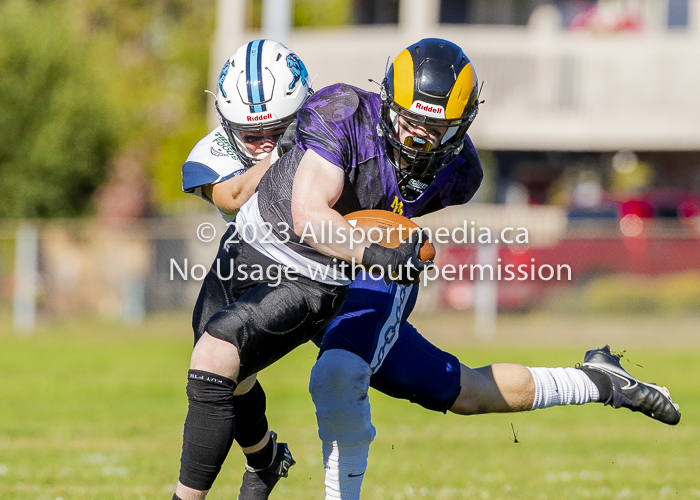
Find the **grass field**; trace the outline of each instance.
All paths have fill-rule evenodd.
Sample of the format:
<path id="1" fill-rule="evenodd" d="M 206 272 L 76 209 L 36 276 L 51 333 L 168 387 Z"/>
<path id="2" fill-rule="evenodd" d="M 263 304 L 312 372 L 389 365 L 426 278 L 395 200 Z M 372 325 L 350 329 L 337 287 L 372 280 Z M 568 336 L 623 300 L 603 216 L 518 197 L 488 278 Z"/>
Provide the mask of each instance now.
<path id="1" fill-rule="evenodd" d="M 186 313 L 152 318 L 144 326 L 128 329 L 114 323 L 85 321 L 43 328 L 30 338 L 14 338 L 3 323 L 0 333 L 0 498 L 29 500 L 84 499 L 170 499 L 179 466 L 182 426 L 186 410 L 185 376 L 191 348 Z M 364 499 L 436 498 L 441 499 L 700 498 L 700 384 L 700 348 L 695 345 L 661 350 L 646 346 L 627 350 L 627 356 L 639 366 L 624 364 L 635 375 L 668 385 L 684 413 L 681 425 L 672 428 L 630 412 L 595 405 L 573 408 L 556 408 L 533 413 L 463 417 L 433 413 L 406 402 L 393 400 L 373 391 L 371 395 L 373 419 L 378 431 L 370 453 L 370 466 L 364 482 Z M 272 498 L 291 500 L 323 499 L 323 469 L 312 404 L 307 391 L 308 374 L 316 354 L 312 346 L 304 346 L 260 375 L 268 395 L 268 416 L 273 427 L 290 445 L 298 464 L 280 484 Z M 497 361 L 509 361 L 535 365 L 571 365 L 581 361 L 584 349 L 561 341 L 558 348 L 464 345 L 450 349 L 466 363 L 475 366 Z M 234 448 L 209 498 L 235 500 L 242 470 L 243 456 Z M 518 434 L 514 444 L 512 427 Z"/>

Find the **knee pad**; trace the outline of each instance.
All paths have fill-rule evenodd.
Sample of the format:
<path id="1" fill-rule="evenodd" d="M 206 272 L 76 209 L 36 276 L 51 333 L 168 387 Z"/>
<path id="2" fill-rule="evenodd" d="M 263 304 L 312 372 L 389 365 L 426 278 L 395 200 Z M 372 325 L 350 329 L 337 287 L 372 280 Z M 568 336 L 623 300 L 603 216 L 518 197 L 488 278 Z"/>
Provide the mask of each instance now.
<path id="1" fill-rule="evenodd" d="M 190 370 L 188 374 L 187 391 L 189 406 L 184 428 L 180 475 L 179 481 L 184 485 L 202 491 L 210 489 L 230 449 L 234 435 L 234 417 L 233 392 L 236 384 L 228 378 L 204 371 Z"/>
<path id="2" fill-rule="evenodd" d="M 372 442 L 376 433 L 371 421 L 371 415 L 368 397 L 369 382 L 371 374 L 369 364 L 355 354 L 339 349 L 333 349 L 323 353 L 314 366 L 311 373 L 309 390 L 315 405 L 320 437 L 322 441 L 343 443 L 351 445 Z"/>
<path id="3" fill-rule="evenodd" d="M 257 379 L 251 390 L 244 394 L 233 398 L 236 416 L 235 439 L 241 447 L 245 448 L 253 446 L 261 441 L 268 431 L 268 422 L 265 414 L 266 408 L 266 399 L 265 392 Z"/>

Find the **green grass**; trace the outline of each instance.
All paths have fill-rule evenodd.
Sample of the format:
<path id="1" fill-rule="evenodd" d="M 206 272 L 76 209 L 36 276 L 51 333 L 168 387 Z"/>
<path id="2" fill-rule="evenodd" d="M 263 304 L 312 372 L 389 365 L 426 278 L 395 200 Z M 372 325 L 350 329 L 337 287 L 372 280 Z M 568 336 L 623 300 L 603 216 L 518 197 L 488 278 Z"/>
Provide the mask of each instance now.
<path id="1" fill-rule="evenodd" d="M 170 499 L 177 476 L 182 427 L 186 410 L 185 376 L 191 348 L 186 316 L 180 314 L 149 320 L 144 326 L 130 330 L 115 324 L 93 321 L 47 327 L 30 338 L 15 338 L 8 333 L 0 334 L 0 498 L 41 500 L 70 499 Z M 452 499 L 687 498 L 700 497 L 698 475 L 700 432 L 700 348 L 662 350 L 630 349 L 626 355 L 642 367 L 625 364 L 633 374 L 668 385 L 683 411 L 683 422 L 674 429 L 630 412 L 593 405 L 520 414 L 462 417 L 429 412 L 407 402 L 392 400 L 373 391 L 371 395 L 373 417 L 377 431 L 364 484 L 363 499 Z M 272 427 L 290 444 L 298 464 L 276 490 L 273 498 L 297 500 L 323 499 L 323 469 L 312 404 L 307 391 L 308 374 L 316 354 L 312 346 L 304 346 L 260 375 L 268 396 L 268 414 Z M 582 351 L 579 347 L 546 348 L 473 346 L 452 349 L 465 363 L 476 366 L 498 361 L 511 361 L 534 365 L 571 365 L 581 360 Z M 213 500 L 236 498 L 243 462 L 242 455 L 234 448 L 209 498 Z M 514 444 L 511 423 L 518 436 Z"/>

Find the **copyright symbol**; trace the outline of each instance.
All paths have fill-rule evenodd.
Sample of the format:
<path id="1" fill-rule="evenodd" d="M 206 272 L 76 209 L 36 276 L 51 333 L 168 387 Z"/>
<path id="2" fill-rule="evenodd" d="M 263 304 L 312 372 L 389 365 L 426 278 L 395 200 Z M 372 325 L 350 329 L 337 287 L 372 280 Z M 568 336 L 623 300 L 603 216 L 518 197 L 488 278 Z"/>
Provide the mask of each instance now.
<path id="1" fill-rule="evenodd" d="M 206 243 L 210 242 L 215 239 L 216 235 L 216 229 L 213 224 L 206 222 L 199 225 L 196 232 L 199 240 Z"/>

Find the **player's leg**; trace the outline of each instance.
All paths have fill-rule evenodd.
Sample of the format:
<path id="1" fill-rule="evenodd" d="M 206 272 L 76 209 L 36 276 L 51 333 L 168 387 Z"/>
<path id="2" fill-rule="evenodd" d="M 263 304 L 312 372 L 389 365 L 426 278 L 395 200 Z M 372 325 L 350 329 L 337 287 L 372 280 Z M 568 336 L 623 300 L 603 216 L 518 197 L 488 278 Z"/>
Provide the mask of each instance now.
<path id="1" fill-rule="evenodd" d="M 211 419 L 218 414 L 210 408 L 200 408 L 206 412 L 203 419 L 207 424 L 202 433 L 193 434 L 191 441 L 197 446 L 206 446 L 218 450 L 217 454 L 208 456 L 198 455 L 197 465 L 190 465 L 187 484 L 192 486 L 185 487 L 182 471 L 177 493 L 184 500 L 190 495 L 194 498 L 203 498 L 217 474 L 230 448 L 233 438 L 240 444 L 247 461 L 240 492 L 238 498 L 242 500 L 256 500 L 267 499 L 274 486 L 282 477 L 286 477 L 288 469 L 295 463 L 286 443 L 278 443 L 274 432 L 269 430 L 265 413 L 265 393 L 253 374 L 235 387 L 230 404 L 226 395 L 225 407 L 221 408 L 223 418 Z M 212 464 L 216 467 L 203 470 L 208 482 L 193 485 L 191 469 L 202 466 L 202 462 Z M 208 375 L 218 367 L 211 365 L 192 364 L 206 369 L 191 373 Z M 188 430 L 195 426 L 198 418 L 192 417 L 193 421 L 192 425 L 185 424 L 185 440 L 188 435 Z M 199 409 L 199 405 L 194 408 L 191 400 L 188 418 Z M 186 452 L 183 444 L 183 459 L 193 454 Z M 219 394 L 220 399 L 219 404 L 224 401 L 223 394 Z M 210 445 L 202 445 L 204 438 Z M 202 436 L 206 433 L 210 433 L 209 437 Z"/>
<path id="2" fill-rule="evenodd" d="M 551 389 L 547 406 L 567 404 L 582 404 L 598 400 L 600 394 L 597 386 L 584 372 L 571 368 L 529 368 L 522 365 L 509 363 L 498 363 L 474 369 L 461 364 L 461 391 L 450 411 L 463 415 L 525 411 L 533 409 L 536 399 L 538 383 L 545 383 Z M 536 379 L 534 375 L 535 370 L 540 377 Z M 546 388 L 540 385 L 540 391 Z"/>
<path id="3" fill-rule="evenodd" d="M 187 393 L 189 404 L 184 427 L 180 474 L 175 497 L 184 500 L 197 500 L 205 498 L 219 471 L 233 442 L 235 426 L 233 404 L 233 394 L 236 387 L 235 381 L 240 369 L 240 360 L 237 347 L 230 343 L 213 337 L 205 332 L 194 347 L 188 374 Z"/>
<path id="4" fill-rule="evenodd" d="M 608 345 L 603 348 L 587 351 L 583 365 L 576 367 L 527 367 L 515 364 L 494 364 L 472 370 L 462 365 L 462 389 L 451 411 L 461 414 L 524 411 L 564 405 L 578 405 L 595 402 L 600 402 L 618 409 L 622 407 L 641 412 L 650 417 L 673 426 L 680 420 L 680 413 L 666 388 L 643 382 L 633 377 L 620 366 L 619 357 L 611 354 Z"/>
<path id="5" fill-rule="evenodd" d="M 363 476 L 366 469 L 369 446 L 376 432 L 371 422 L 370 406 L 367 394 L 372 368 L 380 365 L 398 337 L 398 328 L 415 301 L 414 287 L 401 287 L 358 276 L 351 287 L 346 301 L 339 315 L 331 322 L 324 335 L 318 360 L 312 369 L 309 388 L 315 405 L 320 437 L 323 443 L 323 451 L 326 489 L 326 499 L 359 499 Z"/>
<path id="6" fill-rule="evenodd" d="M 347 293 L 347 288 L 322 285 L 300 277 L 297 281 L 279 283 L 272 297 L 255 310 L 262 312 L 264 317 L 253 318 L 253 323 L 263 330 L 266 335 L 247 336 L 247 351 L 258 353 L 268 351 L 268 357 L 255 356 L 252 360 L 244 354 L 241 364 L 250 371 L 263 369 L 297 346 L 322 333 L 329 320 L 338 313 Z M 288 470 L 295 463 L 286 443 L 278 443 L 274 432 L 269 431 L 265 416 L 265 396 L 259 383 L 255 383 L 250 390 L 239 396 L 234 397 L 235 411 L 242 413 L 236 416 L 237 427 L 235 435 L 248 459 L 238 500 L 262 500 L 267 499 L 276 483 L 283 477 L 287 477 Z M 292 299 L 296 296 L 302 296 L 305 302 L 296 304 Z M 238 429 L 239 416 L 244 426 Z M 257 439 L 264 432 L 263 440 Z M 289 314 L 290 309 L 295 310 L 294 314 Z M 249 325 L 248 332 L 255 328 Z"/>
<path id="7" fill-rule="evenodd" d="M 401 327 L 399 338 L 379 369 L 371 378 L 372 387 L 395 398 L 405 399 L 431 410 L 467 414 L 529 410 L 534 400 L 535 386 L 529 370 L 521 365 L 504 363 L 476 369 L 471 369 L 460 363 L 455 356 L 438 348 L 427 340 L 409 323 L 405 322 Z"/>
<path id="8" fill-rule="evenodd" d="M 196 451 L 197 441 L 207 438 L 205 429 L 198 430 L 193 428 L 212 418 L 216 418 L 217 434 L 211 438 L 225 443 L 234 438 L 233 393 L 239 390 L 230 377 L 219 377 L 221 384 L 217 385 L 196 376 L 197 372 L 188 374 L 187 394 L 190 401 L 183 439 L 183 455 L 181 460 L 190 460 L 194 463 L 188 465 L 182 464 L 180 478 L 174 499 L 204 498 L 209 488 L 206 477 L 202 480 L 199 476 L 208 476 L 207 471 L 195 475 L 189 472 L 195 478 L 183 479 L 183 469 L 200 467 L 200 461 L 213 461 L 205 457 L 200 457 L 190 451 L 184 452 L 191 440 Z M 230 276 L 232 260 L 236 258 L 240 249 L 240 245 L 227 246 L 225 242 L 229 239 L 231 231 L 231 227 L 221 239 L 215 260 L 203 281 L 193 311 L 192 322 L 195 349 L 190 364 L 191 371 L 194 367 L 205 368 L 202 373 L 213 373 L 216 368 L 195 364 L 195 351 L 199 352 L 196 345 L 201 344 L 200 350 L 209 342 L 220 343 L 218 339 L 207 338 L 204 342 L 199 342 L 205 334 L 206 324 L 215 313 L 234 302 L 232 284 L 231 280 L 222 280 L 221 277 Z M 223 351 L 214 350 L 216 355 L 229 353 L 229 357 L 237 359 L 238 355 L 233 345 L 222 342 Z M 217 398 L 221 408 L 215 407 L 216 412 L 212 416 L 208 408 Z M 222 370 L 235 372 L 235 366 Z M 223 453 L 224 458 L 228 449 L 230 442 Z M 230 394 L 223 393 L 230 389 Z M 182 485 L 183 480 L 188 486 Z M 210 377 L 213 381 L 218 378 Z M 220 459 L 215 457 L 214 462 Z"/>
<path id="9" fill-rule="evenodd" d="M 235 430 L 235 439 L 241 447 L 246 459 L 246 465 L 238 498 L 240 500 L 263 500 L 268 498 L 270 493 L 278 481 L 283 477 L 287 477 L 288 471 L 295 463 L 287 444 L 277 442 L 277 434 L 270 431 L 265 413 L 266 409 L 266 397 L 263 389 L 254 374 L 239 384 L 234 395 L 234 412 L 236 421 Z"/>
<path id="10" fill-rule="evenodd" d="M 194 348 L 188 385 L 190 407 L 185 425 L 180 479 L 176 495 L 182 499 L 203 498 L 216 477 L 233 441 L 235 428 L 233 396 L 235 381 L 242 380 L 273 363 L 324 328 L 330 318 L 337 313 L 346 292 L 346 287 L 330 287 L 300 279 L 292 282 L 282 281 L 279 286 L 257 285 L 247 291 L 234 303 L 213 315 L 207 324 L 206 330 Z"/>
<path id="11" fill-rule="evenodd" d="M 665 423 L 674 424 L 679 421 L 680 414 L 665 388 L 642 382 L 630 376 L 619 364 L 619 358 L 612 355 L 607 347 L 590 351 L 585 356 L 583 366 L 576 368 L 529 367 L 511 363 L 499 363 L 473 369 L 459 363 L 455 357 L 435 347 L 419 334 L 408 322 L 401 327 L 399 339 L 385 360 L 381 368 L 372 378 L 372 386 L 390 395 L 415 402 L 429 409 L 452 412 L 465 415 L 525 411 L 563 405 L 579 405 L 594 402 L 600 402 L 641 412 Z M 459 367 L 459 386 L 454 375 L 456 366 Z"/>
<path id="12" fill-rule="evenodd" d="M 370 444 L 375 437 L 375 430 L 372 424 L 368 393 L 370 373 L 369 364 L 354 353 L 341 349 L 333 349 L 323 352 L 312 369 L 309 388 L 315 405 L 324 463 L 326 499 L 359 499 L 361 485 L 366 468 Z"/>
<path id="13" fill-rule="evenodd" d="M 233 407 L 236 423 L 234 430 L 234 439 L 241 447 L 246 459 L 246 467 L 239 496 L 239 500 L 251 500 L 256 498 L 255 493 L 265 490 L 270 491 L 281 477 L 286 477 L 289 467 L 295 463 L 288 448 L 285 443 L 277 443 L 276 436 L 269 430 L 266 414 L 266 398 L 262 386 L 253 374 L 238 384 L 234 392 Z M 194 308 L 192 321 L 195 343 L 204 333 L 206 324 L 213 314 L 235 301 L 241 291 L 229 280 L 221 278 L 232 276 L 231 267 L 236 261 L 240 252 L 240 243 L 228 243 L 233 230 L 229 228 L 221 240 L 217 257 L 209 272 L 204 279 Z M 260 487 L 260 483 L 264 483 L 265 488 Z"/>

